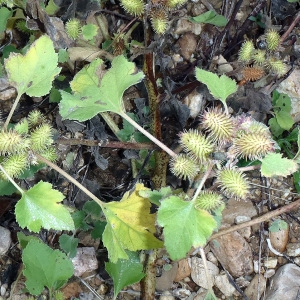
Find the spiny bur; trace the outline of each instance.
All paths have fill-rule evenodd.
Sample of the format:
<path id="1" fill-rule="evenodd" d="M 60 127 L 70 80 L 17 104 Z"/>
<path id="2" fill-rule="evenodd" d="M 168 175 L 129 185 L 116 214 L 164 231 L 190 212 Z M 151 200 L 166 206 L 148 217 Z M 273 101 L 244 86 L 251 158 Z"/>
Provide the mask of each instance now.
<path id="1" fill-rule="evenodd" d="M 182 146 L 185 152 L 195 159 L 200 160 L 198 161 L 203 162 L 207 160 L 208 156 L 212 153 L 214 149 L 214 145 L 212 141 L 208 138 L 198 132 L 198 130 L 190 129 L 189 131 L 185 131 L 180 134 L 180 143 Z"/>
<path id="2" fill-rule="evenodd" d="M 238 170 L 234 169 L 225 168 L 225 169 L 220 170 L 217 175 L 217 182 L 220 186 L 222 192 L 229 197 L 245 198 L 249 190 L 249 185 L 247 180 L 244 174 Z"/>
<path id="3" fill-rule="evenodd" d="M 180 154 L 170 160 L 170 169 L 173 174 L 179 178 L 192 180 L 197 174 L 199 169 L 195 160 L 184 154 Z"/>

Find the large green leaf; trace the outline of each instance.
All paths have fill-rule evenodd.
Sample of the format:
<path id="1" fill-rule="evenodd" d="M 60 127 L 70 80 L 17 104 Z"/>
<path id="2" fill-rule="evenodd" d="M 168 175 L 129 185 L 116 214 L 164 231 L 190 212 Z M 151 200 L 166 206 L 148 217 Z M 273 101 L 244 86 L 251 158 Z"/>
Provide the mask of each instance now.
<path id="1" fill-rule="evenodd" d="M 278 153 L 268 153 L 262 160 L 261 170 L 261 174 L 266 177 L 278 176 L 282 176 L 285 177 L 291 174 L 292 174 L 298 170 L 298 166 L 297 161 L 286 158 L 282 158 L 282 154 Z"/>
<path id="2" fill-rule="evenodd" d="M 64 120 L 65 119 L 75 119 L 80 121 L 84 121 L 90 119 L 100 112 L 112 111 L 119 114 L 124 112 L 123 108 L 122 97 L 125 90 L 131 86 L 141 81 L 144 76 L 142 72 L 137 72 L 135 65 L 131 62 L 128 62 L 124 56 L 117 56 L 112 62 L 112 67 L 104 74 L 102 60 L 96 59 L 89 65 L 85 67 L 76 75 L 71 83 L 73 94 L 69 94 L 64 91 L 61 91 L 62 99 L 60 103 L 60 112 Z"/>
<path id="3" fill-rule="evenodd" d="M 227 76 L 225 75 L 219 76 L 211 72 L 198 68 L 196 68 L 196 76 L 197 80 L 207 85 L 208 88 L 210 92 L 215 98 L 220 100 L 224 103 L 229 95 L 236 92 L 238 87 L 235 81 L 231 79 Z"/>
<path id="4" fill-rule="evenodd" d="M 21 228 L 27 227 L 30 231 L 39 232 L 42 227 L 46 229 L 67 230 L 74 230 L 74 223 L 69 212 L 60 202 L 64 199 L 64 195 L 60 192 L 52 189 L 52 184 L 40 181 L 40 182 L 27 191 L 23 193 L 22 197 L 16 205 L 15 210 L 16 218 Z"/>
<path id="5" fill-rule="evenodd" d="M 57 74 L 58 75 L 61 69 L 57 67 L 58 58 L 58 54 L 55 53 L 53 43 L 48 36 L 44 35 L 34 42 L 24 56 L 18 53 L 11 53 L 7 59 L 5 59 L 5 68 L 7 72 L 9 81 L 17 90 L 19 95 L 25 93 L 30 96 L 42 96 L 48 94 L 52 86 L 52 82 Z"/>
<path id="6" fill-rule="evenodd" d="M 23 272 L 26 278 L 26 286 L 29 291 L 32 295 L 39 295 L 43 290 L 45 286 L 51 290 L 56 290 L 63 286 L 67 281 L 73 274 L 73 265 L 72 263 L 65 254 L 58 250 L 52 250 L 51 248 L 37 240 L 31 240 L 23 251 L 22 258 L 25 268 Z"/>
<path id="7" fill-rule="evenodd" d="M 164 227 L 164 236 L 166 248 L 170 255 L 171 259 L 178 260 L 185 257 L 187 253 L 191 248 L 192 246 L 197 247 L 203 247 L 214 230 L 218 226 L 212 215 L 210 215 L 207 211 L 199 209 L 195 209 L 193 202 L 187 202 L 176 196 L 172 196 L 162 201 L 160 208 L 159 208 L 157 221 L 160 226 Z"/>
<path id="8" fill-rule="evenodd" d="M 143 271 L 144 266 L 140 261 L 139 254 L 135 252 L 126 251 L 127 255 L 128 255 L 128 259 L 120 259 L 115 263 L 109 262 L 105 264 L 106 270 L 109 274 L 113 280 L 114 284 L 114 298 L 115 300 L 118 294 L 124 287 L 140 281 L 145 275 Z"/>
<path id="9" fill-rule="evenodd" d="M 104 204 L 103 211 L 106 217 L 107 224 L 103 234 L 103 242 L 108 250 L 110 260 L 114 263 L 119 259 L 128 259 L 125 249 L 132 251 L 147 249 L 159 248 L 163 246 L 162 242 L 153 235 L 156 231 L 155 222 L 155 214 L 150 214 L 150 210 L 151 204 L 149 200 L 144 198 L 139 195 L 139 191 L 147 189 L 141 184 L 137 184 L 136 189 L 131 193 L 127 192 L 120 202 L 112 202 Z"/>

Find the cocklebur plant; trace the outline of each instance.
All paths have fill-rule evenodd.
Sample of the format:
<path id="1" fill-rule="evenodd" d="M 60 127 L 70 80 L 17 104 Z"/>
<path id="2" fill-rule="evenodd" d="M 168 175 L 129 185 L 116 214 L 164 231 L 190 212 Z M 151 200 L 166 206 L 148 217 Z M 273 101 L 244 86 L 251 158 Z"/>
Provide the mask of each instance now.
<path id="1" fill-rule="evenodd" d="M 245 81 L 255 81 L 261 78 L 265 73 L 280 77 L 284 76 L 287 72 L 287 67 L 285 63 L 279 57 L 276 52 L 279 46 L 280 40 L 280 36 L 278 32 L 272 29 L 271 29 L 266 31 L 266 33 L 262 37 L 261 43 L 265 45 L 264 49 L 256 49 L 253 42 L 250 40 L 245 41 L 242 45 L 239 51 L 238 56 L 238 60 L 243 63 L 247 65 L 248 72 L 242 72 Z M 251 66 L 251 68 L 248 67 Z"/>
<path id="2" fill-rule="evenodd" d="M 121 0 L 121 5 L 127 13 L 141 18 L 146 12 L 150 19 L 153 30 L 158 34 L 163 34 L 167 31 L 168 23 L 169 19 L 168 18 L 169 11 L 174 10 L 182 5 L 188 1 L 184 0 L 151 0 L 146 10 L 146 3 L 142 0 Z"/>
<path id="3" fill-rule="evenodd" d="M 255 121 L 243 116 L 239 119 L 230 117 L 225 99 L 237 89 L 236 83 L 224 75 L 220 77 L 207 71 L 196 69 L 196 78 L 206 84 L 213 96 L 224 104 L 224 112 L 214 109 L 202 114 L 202 128 L 184 131 L 180 136 L 185 154 L 177 154 L 131 119 L 126 113 L 122 99 L 124 91 L 131 86 L 140 82 L 144 76 L 132 62 L 128 62 L 124 56 L 118 56 L 113 60 L 109 69 L 99 77 L 99 70 L 104 67 L 104 62 L 98 58 L 83 67 L 75 76 L 70 84 L 72 93 L 60 90 L 62 99 L 59 105 L 59 110 L 62 118 L 83 121 L 90 119 L 99 113 L 110 111 L 118 114 L 165 151 L 172 157 L 171 167 L 176 175 L 191 180 L 200 178 L 196 192 L 189 197 L 183 193 L 173 193 L 170 188 L 153 191 L 139 184 L 131 191 L 124 194 L 121 201 L 103 202 L 56 165 L 46 158 L 43 151 L 51 147 L 49 136 L 43 136 L 41 141 L 36 141 L 41 129 L 48 134 L 52 130 L 43 127 L 43 118 L 33 113 L 25 120 L 13 128 L 11 140 L 17 143 L 21 150 L 15 154 L 22 154 L 34 144 L 41 145 L 41 149 L 28 150 L 37 161 L 43 162 L 67 178 L 100 206 L 102 215 L 106 222 L 102 237 L 103 244 L 107 249 L 110 262 L 118 266 L 130 259 L 132 252 L 166 247 L 171 258 L 175 260 L 183 258 L 192 247 L 204 247 L 212 233 L 219 225 L 214 215 L 220 215 L 222 194 L 244 198 L 248 187 L 248 182 L 242 171 L 234 167 L 238 157 L 244 157 L 248 159 L 257 158 L 262 160 L 262 174 L 269 176 L 280 173 L 284 164 L 285 176 L 295 171 L 298 165 L 294 161 L 281 158 L 280 154 L 273 155 L 274 145 L 264 128 L 257 129 L 268 142 L 268 147 L 260 157 L 257 152 L 265 148 L 254 139 L 251 146 L 246 143 L 247 136 L 253 134 L 253 127 L 257 128 Z M 33 96 L 42 96 L 49 93 L 54 79 L 59 73 L 58 58 L 50 38 L 43 36 L 33 43 L 26 54 L 12 54 L 5 61 L 5 67 L 9 81 L 17 90 L 18 94 L 10 114 L 3 126 L 3 133 L 9 133 L 8 124 L 22 94 Z M 41 181 L 27 191 L 22 190 L 0 163 L 0 169 L 23 195 L 15 207 L 16 218 L 21 228 L 27 227 L 31 232 L 38 232 L 41 228 L 61 230 L 74 230 L 75 226 L 69 212 L 60 203 L 65 196 L 52 188 L 51 184 Z M 220 190 L 218 194 L 203 194 L 203 188 L 207 178 L 213 174 L 211 170 L 220 171 L 215 173 Z M 4 138 L 0 141 L 3 146 L 2 155 L 7 156 L 14 151 Z M 36 279 L 28 270 L 28 290 L 36 295 L 37 291 L 31 284 Z M 217 162 L 214 157 L 215 150 L 225 152 L 225 163 Z M 163 240 L 156 235 L 156 224 L 163 228 Z M 33 253 L 28 250 L 26 264 L 30 265 Z M 158 206 L 157 214 L 151 213 L 152 202 Z M 54 282 L 42 282 L 39 290 L 44 286 L 51 286 Z M 36 119 L 41 120 L 42 125 L 36 125 Z M 215 205 L 207 205 L 210 200 L 215 201 Z M 26 62 L 26 70 L 20 69 Z M 138 281 L 144 275 L 140 271 Z M 34 242 L 30 242 L 32 247 L 36 246 Z"/>

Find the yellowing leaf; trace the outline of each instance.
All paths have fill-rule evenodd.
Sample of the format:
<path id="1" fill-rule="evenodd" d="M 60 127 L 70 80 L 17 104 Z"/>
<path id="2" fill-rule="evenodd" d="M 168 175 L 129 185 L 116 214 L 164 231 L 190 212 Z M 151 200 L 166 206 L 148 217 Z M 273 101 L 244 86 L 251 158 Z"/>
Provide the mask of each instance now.
<path id="1" fill-rule="evenodd" d="M 150 249 L 162 247 L 163 243 L 152 235 L 156 232 L 155 223 L 155 215 L 150 213 L 150 208 L 151 204 L 149 200 L 139 196 L 139 191 L 147 189 L 141 184 L 137 184 L 136 188 L 133 193 L 128 192 L 125 194 L 120 202 L 111 202 L 104 205 L 103 212 L 106 216 L 107 224 L 103 234 L 103 240 L 104 244 L 108 250 L 110 260 L 115 263 L 119 259 L 128 259 L 125 249 L 132 251 L 144 249 Z"/>
<path id="2" fill-rule="evenodd" d="M 25 93 L 30 96 L 42 96 L 48 94 L 52 86 L 52 82 L 57 74 L 58 75 L 61 69 L 57 67 L 58 58 L 58 54 L 55 53 L 53 43 L 48 36 L 44 35 L 34 42 L 25 55 L 15 53 L 11 53 L 9 57 L 5 61 L 5 68 L 7 72 L 9 81 L 17 90 L 19 95 Z"/>
<path id="3" fill-rule="evenodd" d="M 23 193 L 22 197 L 16 205 L 15 210 L 16 218 L 21 228 L 27 227 L 30 231 L 39 232 L 42 227 L 46 229 L 67 230 L 74 230 L 74 223 L 69 212 L 60 202 L 64 199 L 64 195 L 60 192 L 52 189 L 51 183 L 40 182 L 26 192 Z"/>

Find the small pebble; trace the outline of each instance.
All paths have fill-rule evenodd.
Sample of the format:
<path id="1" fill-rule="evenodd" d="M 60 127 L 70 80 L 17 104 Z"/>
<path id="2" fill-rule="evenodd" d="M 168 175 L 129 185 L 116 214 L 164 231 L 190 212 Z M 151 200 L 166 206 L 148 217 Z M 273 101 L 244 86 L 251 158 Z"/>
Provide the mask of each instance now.
<path id="1" fill-rule="evenodd" d="M 7 289 L 8 285 L 7 284 L 3 284 L 0 289 L 0 294 L 1 296 L 5 296 Z"/>
<path id="2" fill-rule="evenodd" d="M 175 297 L 173 296 L 172 295 L 169 291 L 165 291 L 160 297 L 159 299 L 162 300 L 175 300 Z"/>
<path id="3" fill-rule="evenodd" d="M 275 274 L 275 269 L 270 269 L 266 270 L 266 272 L 264 273 L 264 277 L 267 279 L 271 277 Z"/>

